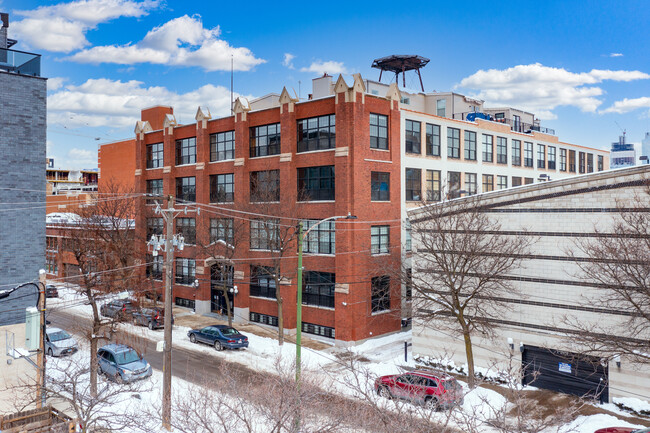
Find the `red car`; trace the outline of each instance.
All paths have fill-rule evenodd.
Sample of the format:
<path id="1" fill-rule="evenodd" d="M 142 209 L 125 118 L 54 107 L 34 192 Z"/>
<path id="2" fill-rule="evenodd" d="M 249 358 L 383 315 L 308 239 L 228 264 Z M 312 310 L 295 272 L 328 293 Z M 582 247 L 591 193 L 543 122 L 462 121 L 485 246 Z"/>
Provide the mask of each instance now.
<path id="1" fill-rule="evenodd" d="M 610 427 L 601 429 L 595 431 L 595 433 L 650 433 L 650 428 L 640 429 L 631 428 L 627 427 Z"/>
<path id="2" fill-rule="evenodd" d="M 462 388 L 458 382 L 452 377 L 443 373 L 439 373 L 423 370 L 417 370 L 395 375 L 390 375 L 379 377 L 375 382 L 375 390 L 381 396 L 389 398 L 399 398 L 416 402 L 435 409 L 447 409 L 457 405 L 462 405 L 464 401 Z"/>

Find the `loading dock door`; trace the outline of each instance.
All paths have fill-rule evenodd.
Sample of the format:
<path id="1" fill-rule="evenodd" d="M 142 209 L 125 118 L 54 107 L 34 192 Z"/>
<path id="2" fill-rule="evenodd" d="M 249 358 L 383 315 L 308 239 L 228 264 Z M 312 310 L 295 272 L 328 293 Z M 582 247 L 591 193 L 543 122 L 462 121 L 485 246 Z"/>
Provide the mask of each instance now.
<path id="1" fill-rule="evenodd" d="M 608 368 L 602 365 L 597 358 L 582 359 L 578 360 L 578 354 L 556 351 L 534 346 L 525 346 L 522 355 L 522 366 L 524 370 L 523 384 L 579 396 L 587 396 L 600 399 L 604 402 L 608 402 Z M 539 373 L 535 379 L 535 372 Z"/>

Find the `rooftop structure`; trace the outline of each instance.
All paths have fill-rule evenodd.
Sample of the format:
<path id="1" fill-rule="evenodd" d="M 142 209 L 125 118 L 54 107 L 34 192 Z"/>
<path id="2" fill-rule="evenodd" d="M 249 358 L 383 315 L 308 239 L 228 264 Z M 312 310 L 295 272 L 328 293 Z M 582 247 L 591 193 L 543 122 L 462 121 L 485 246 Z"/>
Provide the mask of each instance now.
<path id="1" fill-rule="evenodd" d="M 372 67 L 375 68 L 380 69 L 379 81 L 381 82 L 382 72 L 387 71 L 395 73 L 395 80 L 397 84 L 399 75 L 402 72 L 403 80 L 403 86 L 406 87 L 406 80 L 405 75 L 407 71 L 414 70 L 417 72 L 420 82 L 422 91 L 424 92 L 424 88 L 420 72 L 420 69 L 427 65 L 431 59 L 416 55 L 392 55 L 385 57 L 373 60 Z"/>
<path id="2" fill-rule="evenodd" d="M 619 141 L 612 143 L 610 154 L 610 161 L 611 159 L 610 167 L 615 168 L 630 167 L 636 165 L 636 151 L 633 143 L 627 143 L 625 133 L 619 137 Z"/>
<path id="3" fill-rule="evenodd" d="M 40 76 L 40 54 L 19 51 L 8 49 L 17 43 L 16 40 L 8 38 L 9 16 L 7 13 L 0 13 L 0 70 L 19 74 L 35 76 Z"/>

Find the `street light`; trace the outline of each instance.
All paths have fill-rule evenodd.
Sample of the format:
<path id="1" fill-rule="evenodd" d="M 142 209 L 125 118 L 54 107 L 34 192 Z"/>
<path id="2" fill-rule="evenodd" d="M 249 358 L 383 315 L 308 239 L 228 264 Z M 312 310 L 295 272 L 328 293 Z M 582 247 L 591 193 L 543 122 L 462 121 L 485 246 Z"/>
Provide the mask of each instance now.
<path id="1" fill-rule="evenodd" d="M 324 222 L 340 219 L 358 219 L 349 213 L 347 216 L 337 216 L 329 217 L 319 221 L 313 225 L 303 234 L 303 223 L 301 219 L 298 224 L 298 262 L 297 285 L 297 317 L 296 340 L 296 380 L 298 387 L 300 386 L 301 364 L 301 341 L 302 319 L 302 274 L 303 270 L 302 266 L 303 242 L 311 230 Z M 299 428 L 300 420 L 298 416 L 297 421 L 297 425 Z"/>

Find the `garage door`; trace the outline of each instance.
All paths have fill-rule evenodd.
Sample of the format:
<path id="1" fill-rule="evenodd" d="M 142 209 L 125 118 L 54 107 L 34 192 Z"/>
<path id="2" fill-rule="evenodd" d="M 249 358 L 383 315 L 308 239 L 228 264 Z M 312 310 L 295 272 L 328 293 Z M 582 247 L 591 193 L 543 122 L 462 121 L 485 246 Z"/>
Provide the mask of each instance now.
<path id="1" fill-rule="evenodd" d="M 525 346 L 522 355 L 522 364 L 524 371 L 523 384 L 579 396 L 588 396 L 594 398 L 602 398 L 603 402 L 608 402 L 608 368 L 600 363 L 598 358 L 591 357 L 587 358 L 583 357 L 579 360 L 577 354 L 562 352 L 534 346 Z"/>

